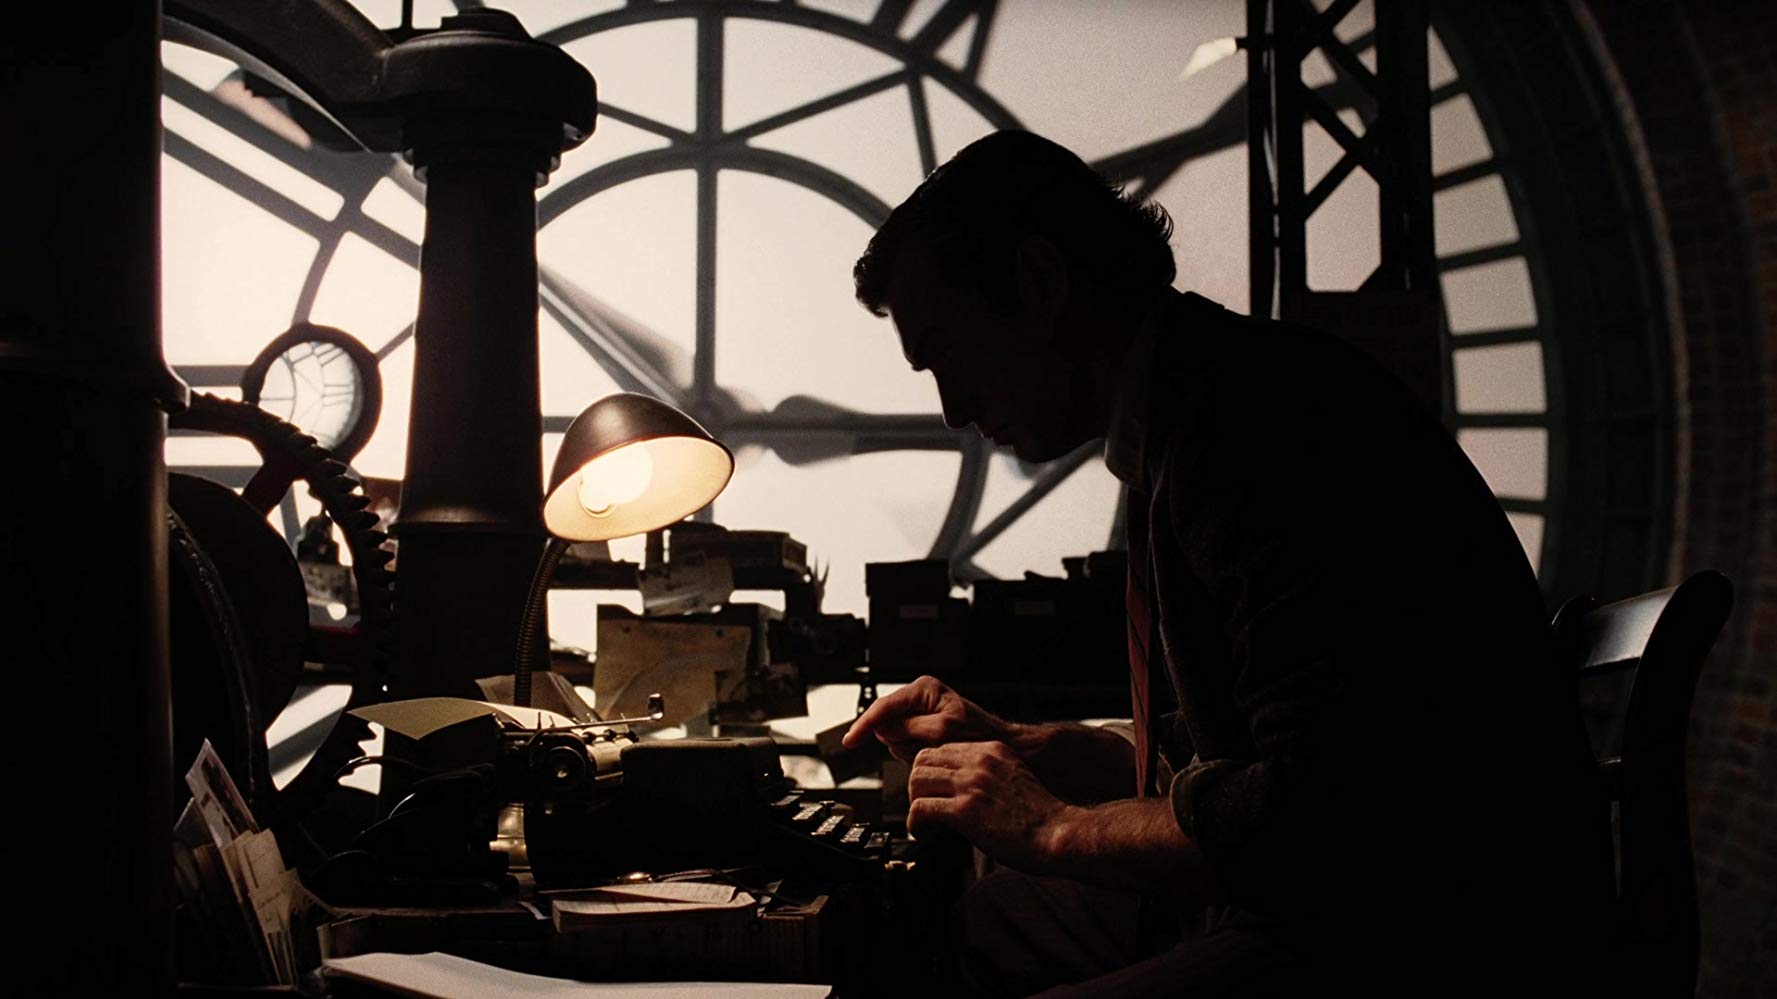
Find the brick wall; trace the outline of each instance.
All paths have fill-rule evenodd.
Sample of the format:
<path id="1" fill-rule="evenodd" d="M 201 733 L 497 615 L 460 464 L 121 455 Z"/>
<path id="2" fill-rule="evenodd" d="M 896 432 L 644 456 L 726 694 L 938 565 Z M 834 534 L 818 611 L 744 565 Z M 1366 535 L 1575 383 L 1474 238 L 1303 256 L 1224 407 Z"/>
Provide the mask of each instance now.
<path id="1" fill-rule="evenodd" d="M 1691 808 L 1703 934 L 1699 996 L 1777 996 L 1777 39 L 1777 7 L 1753 0 L 1581 0 L 1621 86 L 1620 101 L 1640 134 L 1644 173 L 1665 238 L 1668 290 L 1674 294 L 1674 388 L 1680 414 L 1678 523 L 1670 565 L 1673 581 L 1703 567 L 1719 568 L 1731 577 L 1738 591 L 1735 612 L 1700 681 L 1689 744 Z"/>

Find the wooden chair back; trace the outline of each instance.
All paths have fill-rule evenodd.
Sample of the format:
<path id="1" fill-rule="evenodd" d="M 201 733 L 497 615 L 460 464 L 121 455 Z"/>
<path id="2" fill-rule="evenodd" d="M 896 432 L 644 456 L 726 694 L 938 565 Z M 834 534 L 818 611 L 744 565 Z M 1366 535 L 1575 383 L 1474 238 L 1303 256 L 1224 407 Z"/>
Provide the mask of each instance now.
<path id="1" fill-rule="evenodd" d="M 1600 606 L 1591 597 L 1576 597 L 1563 605 L 1554 619 L 1555 633 L 1567 665 L 1578 672 L 1581 709 L 1613 808 L 1617 868 L 1615 920 L 1611 935 L 1614 968 L 1637 995 L 1694 996 L 1699 948 L 1697 903 L 1685 784 L 1685 742 L 1698 674 L 1731 609 L 1734 590 L 1721 572 L 1703 571 L 1670 588 Z"/>

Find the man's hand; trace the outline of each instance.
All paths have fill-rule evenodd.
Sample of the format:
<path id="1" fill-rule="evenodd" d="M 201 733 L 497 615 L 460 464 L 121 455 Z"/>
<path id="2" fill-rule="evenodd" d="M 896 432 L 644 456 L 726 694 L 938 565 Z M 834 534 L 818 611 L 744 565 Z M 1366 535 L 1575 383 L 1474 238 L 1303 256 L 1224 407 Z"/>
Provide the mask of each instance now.
<path id="1" fill-rule="evenodd" d="M 922 749 L 958 742 L 1012 741 L 1018 735 L 1019 727 L 985 711 L 931 676 L 922 676 L 911 683 L 879 699 L 857 719 L 841 740 L 846 748 L 854 747 L 873 734 L 900 761 L 910 763 Z"/>
<path id="2" fill-rule="evenodd" d="M 915 756 L 909 777 L 908 829 L 917 836 L 942 828 L 956 832 L 1001 864 L 1032 874 L 1063 877 L 1133 893 L 1172 895 L 1197 904 L 1225 899 L 1198 845 L 1182 834 L 1167 798 L 1126 799 L 1089 807 L 1065 803 L 1054 796 L 1008 747 L 998 742 L 951 744 L 923 750 Z"/>
<path id="3" fill-rule="evenodd" d="M 942 828 L 952 829 L 999 862 L 1030 873 L 1050 873 L 1056 859 L 1056 837 L 1068 813 L 1081 810 L 1056 799 L 1005 744 L 998 742 L 952 743 L 919 751 L 913 759 L 908 784 L 910 803 L 907 815 L 908 830 L 917 836 Z"/>

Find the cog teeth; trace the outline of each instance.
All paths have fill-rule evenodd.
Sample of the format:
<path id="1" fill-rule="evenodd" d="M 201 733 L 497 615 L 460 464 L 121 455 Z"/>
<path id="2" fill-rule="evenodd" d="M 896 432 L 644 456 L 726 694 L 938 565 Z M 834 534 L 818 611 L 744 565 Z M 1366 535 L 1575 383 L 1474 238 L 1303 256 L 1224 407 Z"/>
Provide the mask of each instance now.
<path id="1" fill-rule="evenodd" d="M 358 511 L 354 512 L 345 512 L 338 518 L 338 522 L 347 529 L 361 531 L 373 528 L 380 521 L 376 515 L 367 511 Z"/>
<path id="2" fill-rule="evenodd" d="M 370 500 L 362 491 L 362 482 L 311 435 L 257 406 L 206 392 L 196 392 L 187 410 L 169 417 L 168 427 L 237 436 L 249 440 L 268 461 L 285 462 L 301 470 L 298 477 L 307 482 L 315 496 L 342 530 L 360 568 L 356 571 L 363 605 L 362 622 L 374 626 L 371 655 L 361 667 L 367 674 L 386 675 L 395 659 L 397 611 L 393 601 L 397 583 L 390 565 L 396 557 L 386 531 L 377 529 L 381 520 L 369 510 Z"/>

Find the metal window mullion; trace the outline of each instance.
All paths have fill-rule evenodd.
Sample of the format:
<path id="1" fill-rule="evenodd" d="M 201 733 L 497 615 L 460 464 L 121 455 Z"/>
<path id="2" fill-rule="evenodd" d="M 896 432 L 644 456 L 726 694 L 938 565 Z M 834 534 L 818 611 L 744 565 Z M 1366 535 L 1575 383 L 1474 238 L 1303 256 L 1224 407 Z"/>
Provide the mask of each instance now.
<path id="1" fill-rule="evenodd" d="M 1496 500 L 1502 509 L 1514 513 L 1532 514 L 1548 518 L 1551 508 L 1550 503 L 1546 500 L 1539 500 L 1522 497 L 1502 496 L 1495 496 Z"/>
<path id="2" fill-rule="evenodd" d="M 871 28 L 890 36 L 897 36 L 912 5 L 913 0 L 884 0 L 871 20 Z"/>
<path id="3" fill-rule="evenodd" d="M 1102 442 L 1094 440 L 1082 445 L 1073 452 L 1050 464 L 1028 489 L 984 526 L 961 543 L 952 558 L 971 559 L 1002 534 L 1027 512 L 1086 464 L 1088 460 L 1102 451 Z"/>
<path id="4" fill-rule="evenodd" d="M 696 414 L 708 418 L 716 397 L 716 305 L 718 210 L 718 170 L 713 159 L 700 155 L 696 169 L 697 185 L 697 218 L 695 332 L 692 396 Z M 714 11 L 704 11 L 697 17 L 697 139 L 702 150 L 712 149 L 722 137 L 725 21 Z"/>
<path id="5" fill-rule="evenodd" d="M 1318 35 L 1335 37 L 1334 32 L 1336 27 L 1362 0 L 1336 0 L 1324 10 L 1316 11 L 1307 0 L 1288 0 L 1295 3 L 1299 12 L 1308 15 L 1308 20 L 1304 22 L 1302 30 L 1305 35 Z"/>
<path id="6" fill-rule="evenodd" d="M 906 77 L 917 145 L 920 159 L 922 176 L 929 175 L 936 167 L 936 156 L 932 122 L 922 80 L 917 73 L 909 73 Z"/>
<path id="7" fill-rule="evenodd" d="M 997 10 L 998 0 L 984 0 L 977 11 L 975 28 L 962 69 L 963 75 L 972 80 L 978 80 L 984 60 L 985 50 L 989 40 L 993 21 Z"/>
<path id="8" fill-rule="evenodd" d="M 311 237 L 324 241 L 333 227 L 329 221 L 313 213 L 287 195 L 176 132 L 166 131 L 163 138 L 163 148 L 167 155 L 227 190 L 239 195 L 283 222 Z"/>
<path id="9" fill-rule="evenodd" d="M 1429 95 L 1429 106 L 1435 107 L 1450 99 L 1463 94 L 1466 90 L 1465 84 L 1459 79 L 1430 90 Z"/>
<path id="10" fill-rule="evenodd" d="M 725 422 L 724 428 L 732 432 L 793 434 L 798 433 L 865 432 L 890 435 L 905 434 L 923 438 L 938 434 L 945 435 L 947 446 L 954 446 L 960 432 L 947 428 L 938 414 L 883 414 L 836 411 L 829 415 L 783 416 L 772 413 L 758 413 L 738 415 Z"/>
<path id="11" fill-rule="evenodd" d="M 1277 315 L 1284 319 L 1294 319 L 1300 310 L 1300 297 L 1307 292 L 1306 221 L 1304 210 L 1304 161 L 1301 123 L 1306 90 L 1300 76 L 1303 55 L 1297 23 L 1284 12 L 1296 10 L 1290 2 L 1273 5 L 1273 50 L 1271 58 L 1272 119 L 1271 135 L 1275 157 L 1274 190 L 1277 231 Z"/>
<path id="12" fill-rule="evenodd" d="M 1447 171 L 1434 177 L 1431 184 L 1434 193 L 1451 189 L 1499 172 L 1503 164 L 1500 158 L 1493 157 L 1482 161 Z"/>
<path id="13" fill-rule="evenodd" d="M 1378 191 L 1380 268 L 1387 271 L 1388 288 L 1419 290 L 1436 301 L 1442 296 L 1435 257 L 1427 38 L 1429 27 L 1425 0 L 1391 0 L 1376 6 L 1377 66 L 1382 85 L 1378 111 L 1383 127 L 1379 140 L 1383 151 Z"/>
<path id="14" fill-rule="evenodd" d="M 1356 57 L 1357 39 L 1350 46 L 1337 37 L 1336 27 L 1356 7 L 1359 0 L 1339 0 L 1314 16 L 1304 29 L 1306 35 L 1304 49 L 1318 47 L 1335 66 L 1346 73 L 1348 79 L 1365 89 L 1373 98 L 1379 91 L 1379 79 Z M 1366 41 L 1373 36 L 1373 32 L 1360 37 Z"/>
<path id="15" fill-rule="evenodd" d="M 415 322 L 411 320 L 383 345 L 374 351 L 374 356 L 378 363 L 390 356 L 403 344 L 413 337 L 415 326 Z"/>
<path id="16" fill-rule="evenodd" d="M 540 304 L 589 355 L 593 356 L 623 389 L 651 395 L 682 409 L 689 408 L 692 403 L 666 374 L 657 369 L 630 346 L 621 333 L 602 321 L 602 317 L 588 314 L 563 292 L 559 279 L 547 269 L 540 269 Z"/>
<path id="17" fill-rule="evenodd" d="M 1365 137 L 1357 135 L 1339 117 L 1337 112 L 1319 91 L 1309 89 L 1298 80 L 1295 85 L 1299 96 L 1300 105 L 1348 154 L 1357 156 L 1362 166 L 1374 177 L 1381 181 L 1386 177 L 1387 169 L 1378 156 L 1375 146 Z"/>
<path id="18" fill-rule="evenodd" d="M 1538 326 L 1525 326 L 1470 333 L 1454 334 L 1450 336 L 1449 347 L 1453 351 L 1508 344 L 1539 343 L 1544 339 L 1544 330 Z"/>
<path id="19" fill-rule="evenodd" d="M 870 79 L 751 123 L 722 135 L 724 142 L 742 142 L 890 89 L 917 74 L 911 74 L 905 70 L 896 70 Z"/>
<path id="20" fill-rule="evenodd" d="M 343 153 L 335 157 L 317 156 L 264 125 L 241 110 L 173 73 L 162 73 L 163 95 L 245 143 L 283 164 L 340 193 L 350 179 L 350 168 L 335 172 L 332 168 L 350 160 L 353 154 Z M 317 170 L 325 176 L 316 176 Z"/>
<path id="21" fill-rule="evenodd" d="M 1306 215 L 1311 216 L 1317 211 L 1331 194 L 1358 165 L 1358 158 L 1348 150 L 1327 172 L 1309 193 L 1306 198 L 1304 209 Z"/>
<path id="22" fill-rule="evenodd" d="M 376 248 L 405 263 L 417 268 L 420 246 L 391 227 L 365 214 L 357 206 L 348 206 L 342 214 L 343 226 Z"/>
<path id="23" fill-rule="evenodd" d="M 1545 410 L 1534 412 L 1457 412 L 1455 419 L 1458 429 L 1547 429 L 1548 414 Z"/>
<path id="24" fill-rule="evenodd" d="M 1524 246 L 1521 240 L 1515 239 L 1507 242 L 1456 253 L 1437 258 L 1436 266 L 1439 271 L 1446 272 L 1522 257 L 1524 253 Z"/>
<path id="25" fill-rule="evenodd" d="M 1255 317 L 1266 318 L 1274 315 L 1277 241 L 1274 189 L 1268 146 L 1275 115 L 1271 94 L 1271 66 L 1276 58 L 1269 16 L 1269 0 L 1247 0 L 1246 35 L 1248 89 L 1246 97 L 1247 163 L 1249 194 L 1249 313 Z"/>
<path id="26" fill-rule="evenodd" d="M 663 137 L 676 145 L 693 141 L 693 134 L 647 116 L 621 108 L 601 100 L 598 111 L 600 115 Z"/>
<path id="27" fill-rule="evenodd" d="M 958 445 L 961 459 L 957 484 L 939 531 L 927 556 L 951 560 L 953 566 L 970 563 L 966 556 L 957 557 L 956 552 L 978 512 L 986 483 L 991 446 L 987 439 L 965 437 Z"/>
<path id="28" fill-rule="evenodd" d="M 972 3 L 965 0 L 948 0 L 945 4 L 921 27 L 908 42 L 912 47 L 934 53 L 959 30 L 964 21 L 979 10 L 985 14 L 991 10 L 992 3 Z"/>

